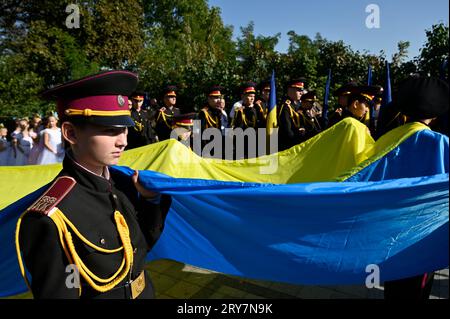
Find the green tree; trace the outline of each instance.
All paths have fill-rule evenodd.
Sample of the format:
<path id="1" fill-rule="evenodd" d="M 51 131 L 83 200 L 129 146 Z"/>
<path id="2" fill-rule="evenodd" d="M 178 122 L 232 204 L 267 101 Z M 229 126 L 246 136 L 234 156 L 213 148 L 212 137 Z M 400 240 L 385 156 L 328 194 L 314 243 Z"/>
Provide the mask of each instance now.
<path id="1" fill-rule="evenodd" d="M 160 98 L 162 87 L 168 83 L 177 84 L 180 89 L 178 103 L 184 107 L 184 111 L 195 110 L 201 107 L 206 103 L 204 94 L 205 88 L 213 83 L 229 86 L 233 82 L 236 71 L 236 57 L 235 46 L 232 40 L 232 27 L 224 26 L 220 16 L 220 10 L 214 7 L 209 8 L 206 1 L 202 0 L 189 1 L 185 0 L 167 1 L 146 1 L 144 6 L 146 31 L 145 48 L 139 58 L 137 71 L 140 75 L 141 88 L 150 91 L 151 95 Z"/>
<path id="2" fill-rule="evenodd" d="M 0 50 L 3 64 L 9 64 L 2 71 L 0 82 L 0 101 L 10 101 L 14 107 L 18 103 L 22 106 L 18 110 L 36 109 L 40 107 L 44 113 L 47 104 L 37 101 L 37 92 L 53 85 L 94 73 L 104 68 L 127 68 L 135 64 L 143 46 L 143 11 L 139 0 L 124 1 L 89 0 L 77 3 L 80 9 L 80 28 L 69 29 L 66 25 L 66 19 L 69 14 L 65 11 L 68 3 L 62 0 L 20 1 L 4 0 L 0 5 L 1 10 L 0 21 Z M 7 112 L 18 113 L 15 109 Z M 15 96 L 21 99 L 10 98 Z"/>
<path id="3" fill-rule="evenodd" d="M 418 57 L 418 68 L 420 72 L 424 74 L 428 74 L 432 76 L 439 77 L 442 63 L 444 60 L 449 58 L 449 27 L 443 23 L 438 24 L 434 25 L 430 29 L 426 30 L 427 41 L 420 51 L 420 55 Z M 448 67 L 445 71 L 447 80 L 448 78 Z"/>
<path id="4" fill-rule="evenodd" d="M 242 27 L 241 30 L 242 36 L 237 39 L 237 49 L 238 59 L 240 63 L 242 79 L 244 81 L 260 81 L 269 77 L 274 66 L 277 60 L 278 54 L 275 50 L 275 47 L 278 43 L 281 34 L 279 32 L 273 36 L 263 36 L 261 35 L 255 36 L 254 31 L 254 23 L 250 22 L 246 27 Z"/>

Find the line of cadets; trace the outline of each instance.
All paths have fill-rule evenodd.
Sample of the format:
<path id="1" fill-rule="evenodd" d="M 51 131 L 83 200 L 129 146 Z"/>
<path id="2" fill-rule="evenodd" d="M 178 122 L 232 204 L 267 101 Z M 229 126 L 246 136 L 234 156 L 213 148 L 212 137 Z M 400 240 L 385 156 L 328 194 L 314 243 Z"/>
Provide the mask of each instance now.
<path id="1" fill-rule="evenodd" d="M 131 114 L 136 126 L 129 133 L 129 149 L 168 139 L 174 129 L 177 133 L 179 140 L 187 140 L 191 135 L 194 118 L 201 120 L 201 132 L 208 128 L 218 128 L 225 136 L 225 128 L 240 128 L 244 130 L 248 128 L 265 128 L 270 90 L 270 81 L 265 81 L 259 85 L 260 98 L 256 100 L 257 86 L 253 81 L 243 84 L 240 90 L 242 99 L 232 106 L 229 116 L 225 110 L 225 101 L 223 97 L 223 87 L 215 85 L 207 91 L 207 105 L 197 113 L 182 114 L 181 110 L 176 107 L 177 87 L 172 85 L 165 88 L 162 107 L 158 106 L 155 99 L 151 100 L 149 109 L 143 109 L 144 92 L 135 92 L 131 97 Z M 287 85 L 287 94 L 282 104 L 278 105 L 277 114 L 279 131 L 278 136 L 278 150 L 282 151 L 307 140 L 344 118 L 351 116 L 368 125 L 372 133 L 375 134 L 379 109 L 381 104 L 382 88 L 378 86 L 362 86 L 355 83 L 348 83 L 334 92 L 338 99 L 338 105 L 330 116 L 329 120 L 322 116 L 322 108 L 314 91 L 306 91 L 304 78 L 290 80 Z M 371 106 L 373 111 L 371 120 L 369 116 Z"/>

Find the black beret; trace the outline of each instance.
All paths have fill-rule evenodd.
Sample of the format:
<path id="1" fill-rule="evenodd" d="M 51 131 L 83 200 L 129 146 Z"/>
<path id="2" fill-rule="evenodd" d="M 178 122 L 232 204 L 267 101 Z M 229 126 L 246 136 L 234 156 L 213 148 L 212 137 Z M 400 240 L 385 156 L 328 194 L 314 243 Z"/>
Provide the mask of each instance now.
<path id="1" fill-rule="evenodd" d="M 429 119 L 437 117 L 446 113 L 449 107 L 449 90 L 448 83 L 437 78 L 427 77 L 413 77 L 405 80 L 398 85 L 398 90 L 394 96 L 393 101 L 401 112 L 406 115 L 416 119 Z"/>

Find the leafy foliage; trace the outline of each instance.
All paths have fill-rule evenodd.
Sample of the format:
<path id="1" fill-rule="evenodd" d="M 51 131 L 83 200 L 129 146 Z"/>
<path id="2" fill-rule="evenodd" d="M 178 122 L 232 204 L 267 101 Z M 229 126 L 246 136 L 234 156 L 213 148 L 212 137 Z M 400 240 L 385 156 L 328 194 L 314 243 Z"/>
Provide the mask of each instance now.
<path id="1" fill-rule="evenodd" d="M 179 88 L 179 104 L 186 112 L 197 110 L 206 104 L 205 89 L 211 85 L 217 84 L 224 86 L 228 105 L 239 98 L 238 86 L 245 81 L 259 82 L 268 78 L 272 70 L 276 71 L 278 98 L 282 100 L 286 82 L 293 77 L 306 76 L 308 89 L 316 89 L 318 96 L 323 96 L 328 68 L 332 71 L 332 90 L 351 80 L 365 83 L 368 65 L 373 66 L 373 84 L 384 85 L 386 55 L 382 51 L 377 55 L 356 51 L 342 41 L 330 41 L 317 34 L 313 39 L 289 30 L 289 47 L 286 53 L 277 52 L 275 48 L 280 38 L 280 33 L 267 36 L 255 35 L 253 22 L 242 28 L 237 39 L 233 41 L 233 26 L 223 25 L 220 8 L 208 6 L 207 0 L 147 0 L 143 1 L 97 0 L 74 1 L 80 8 L 80 28 L 66 28 L 67 1 L 57 0 L 30 1 L 24 0 L 3 0 L 0 4 L 0 116 L 28 116 L 36 112 L 44 114 L 55 106 L 39 99 L 39 92 L 56 84 L 97 72 L 104 69 L 122 68 L 138 72 L 140 79 L 139 88 L 148 92 L 151 97 L 161 98 L 161 89 L 168 84 L 176 84 Z M 448 55 L 448 26 L 440 23 L 425 31 L 428 39 L 417 58 L 406 62 L 409 41 L 398 42 L 398 51 L 390 59 L 392 80 L 394 84 L 409 74 L 419 72 L 439 77 L 442 62 Z"/>

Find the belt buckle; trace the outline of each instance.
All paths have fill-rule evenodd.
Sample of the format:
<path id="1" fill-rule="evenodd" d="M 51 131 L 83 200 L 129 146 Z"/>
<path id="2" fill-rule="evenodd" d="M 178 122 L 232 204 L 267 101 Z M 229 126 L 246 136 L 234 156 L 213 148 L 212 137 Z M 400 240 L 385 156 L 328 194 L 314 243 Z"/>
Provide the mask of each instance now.
<path id="1" fill-rule="evenodd" d="M 136 299 L 142 292 L 145 288 L 145 271 L 142 271 L 138 277 L 134 280 L 131 283 L 131 295 L 132 299 Z"/>

